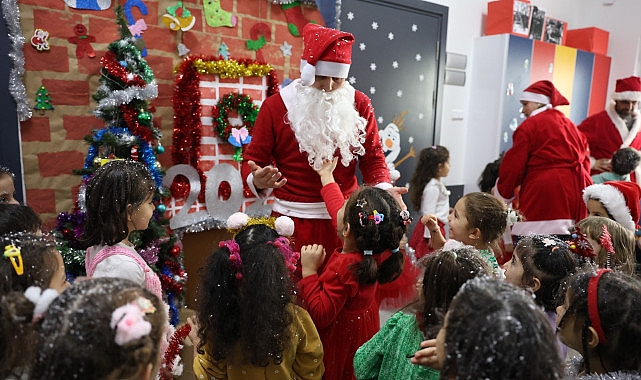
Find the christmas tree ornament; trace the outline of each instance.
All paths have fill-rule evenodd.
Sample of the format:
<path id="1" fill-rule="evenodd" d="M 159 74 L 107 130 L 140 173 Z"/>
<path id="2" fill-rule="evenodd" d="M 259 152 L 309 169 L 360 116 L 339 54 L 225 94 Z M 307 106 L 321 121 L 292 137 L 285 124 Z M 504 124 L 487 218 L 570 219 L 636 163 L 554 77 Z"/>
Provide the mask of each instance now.
<path id="1" fill-rule="evenodd" d="M 212 27 L 219 27 L 223 26 L 228 27 L 235 27 L 237 23 L 238 18 L 230 12 L 226 11 L 221 8 L 220 0 L 203 0 L 203 7 L 207 24 Z"/>
<path id="2" fill-rule="evenodd" d="M 54 106 L 52 105 L 51 98 L 49 92 L 42 84 L 39 89 L 36 93 L 35 101 L 36 103 L 33 109 L 40 111 L 40 115 L 44 115 L 44 111 L 49 110 L 53 110 Z"/>
<path id="3" fill-rule="evenodd" d="M 226 60 L 229 59 L 230 55 L 228 47 L 225 43 L 226 42 L 221 42 L 218 52 L 221 57 Z"/>

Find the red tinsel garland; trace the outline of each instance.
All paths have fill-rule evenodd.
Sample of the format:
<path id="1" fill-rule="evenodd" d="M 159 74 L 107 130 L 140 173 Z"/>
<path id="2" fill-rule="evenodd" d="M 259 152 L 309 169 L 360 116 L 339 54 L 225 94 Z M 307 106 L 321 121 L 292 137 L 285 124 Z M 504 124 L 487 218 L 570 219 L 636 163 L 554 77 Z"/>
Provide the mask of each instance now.
<path id="1" fill-rule="evenodd" d="M 138 120 L 138 116 L 139 112 L 129 105 L 125 104 L 120 106 L 120 110 L 122 114 L 126 124 L 132 134 L 137 136 L 149 143 L 152 143 L 154 140 L 153 134 L 149 128 L 144 126 L 140 124 Z"/>
<path id="2" fill-rule="evenodd" d="M 125 87 L 137 86 L 140 87 L 145 87 L 146 85 L 145 81 L 138 75 L 127 70 L 127 68 L 117 61 L 115 53 L 111 51 L 107 51 L 100 61 L 101 67 L 106 71 L 102 74 L 108 74 L 113 79 L 117 80 Z"/>
<path id="3" fill-rule="evenodd" d="M 179 355 L 182 348 L 182 342 L 187 337 L 191 330 L 191 324 L 185 324 L 173 333 L 169 340 L 169 344 L 162 358 L 162 367 L 163 369 L 160 374 L 160 380 L 173 380 L 173 367 L 176 357 Z"/>
<path id="4" fill-rule="evenodd" d="M 223 60 L 223 57 L 205 56 L 189 56 L 184 59 L 175 71 L 177 72 L 172 100 L 174 111 L 174 122 L 172 148 L 172 160 L 174 165 L 181 164 L 188 164 L 198 171 L 202 186 L 200 199 L 204 197 L 206 178 L 200 164 L 201 153 L 200 149 L 202 125 L 200 119 L 202 114 L 201 101 L 201 94 L 199 88 L 200 76 L 194 65 L 194 61 L 198 60 L 209 61 L 216 61 Z M 267 97 L 277 93 L 279 89 L 275 71 L 271 70 L 267 76 Z M 235 60 L 241 65 L 263 64 L 247 58 Z M 182 197 L 172 191 L 172 195 L 177 198 Z"/>

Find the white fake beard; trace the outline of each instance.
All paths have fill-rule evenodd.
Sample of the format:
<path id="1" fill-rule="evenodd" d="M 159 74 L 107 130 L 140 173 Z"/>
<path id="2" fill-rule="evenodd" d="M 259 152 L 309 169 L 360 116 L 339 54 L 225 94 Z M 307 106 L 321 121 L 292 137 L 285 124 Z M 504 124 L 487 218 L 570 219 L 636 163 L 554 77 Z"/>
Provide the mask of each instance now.
<path id="1" fill-rule="evenodd" d="M 300 151 L 307 153 L 309 163 L 315 170 L 319 170 L 324 162 L 332 159 L 336 151 L 340 152 L 341 162 L 346 168 L 357 155 L 363 155 L 365 150 L 362 144 L 365 140 L 366 120 L 359 115 L 353 104 L 354 100 L 350 93 L 348 83 L 344 83 L 342 87 L 329 93 L 309 86 L 298 85 L 296 99 L 292 109 L 288 111 L 288 119 L 299 144 Z"/>

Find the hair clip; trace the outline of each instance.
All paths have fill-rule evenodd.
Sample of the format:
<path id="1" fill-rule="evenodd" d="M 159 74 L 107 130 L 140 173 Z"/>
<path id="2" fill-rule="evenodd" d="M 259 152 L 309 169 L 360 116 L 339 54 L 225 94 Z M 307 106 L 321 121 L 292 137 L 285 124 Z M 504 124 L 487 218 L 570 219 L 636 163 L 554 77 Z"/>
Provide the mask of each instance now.
<path id="1" fill-rule="evenodd" d="M 367 205 L 368 202 L 364 199 L 359 199 L 358 201 L 357 199 L 356 206 L 361 208 L 366 205 Z"/>
<path id="2" fill-rule="evenodd" d="M 394 253 L 398 253 L 400 249 L 398 248 L 394 248 L 396 249 L 392 249 L 391 252 Z"/>
<path id="3" fill-rule="evenodd" d="M 363 254 L 367 256 L 369 255 L 373 255 L 373 250 L 365 250 L 364 249 Z"/>
<path id="4" fill-rule="evenodd" d="M 290 242 L 286 237 L 280 236 L 273 241 L 269 241 L 268 244 L 272 245 L 278 248 L 283 256 L 285 260 L 287 266 L 290 271 L 295 271 L 297 262 L 300 257 L 300 252 L 294 252 L 291 247 Z"/>
<path id="5" fill-rule="evenodd" d="M 548 237 L 547 237 L 543 239 L 542 238 L 541 243 L 546 247 L 548 247 L 552 245 L 556 246 L 556 241 Z"/>
<path id="6" fill-rule="evenodd" d="M 588 285 L 588 315 L 592 326 L 597 333 L 599 339 L 599 343 L 603 344 L 607 343 L 604 331 L 602 327 L 599 315 L 598 306 L 598 285 L 602 275 L 612 270 L 608 269 L 599 269 L 594 277 L 590 278 Z"/>
<path id="7" fill-rule="evenodd" d="M 44 315 L 52 301 L 60 295 L 55 289 L 48 288 L 43 291 L 40 287 L 36 286 L 30 286 L 25 290 L 24 294 L 26 298 L 34 304 L 33 317 L 32 321 L 35 322 L 41 319 Z"/>
<path id="8" fill-rule="evenodd" d="M 607 253 L 606 265 L 606 269 L 611 267 L 611 256 L 615 254 L 611 239 L 611 236 L 605 223 L 602 227 L 602 233 L 600 236 L 600 243 L 606 251 Z"/>
<path id="9" fill-rule="evenodd" d="M 120 346 L 125 345 L 150 333 L 152 327 L 150 322 L 144 319 L 145 313 L 140 307 L 138 303 L 134 301 L 119 307 L 113 311 L 111 319 L 110 327 L 116 331 L 115 338 L 115 343 Z"/>
<path id="10" fill-rule="evenodd" d="M 412 220 L 410 212 L 406 210 L 401 210 L 399 214 L 402 222 L 406 225 L 411 224 Z"/>
<path id="11" fill-rule="evenodd" d="M 153 314 L 156 310 L 155 306 L 153 304 L 149 299 L 142 297 L 138 297 L 137 302 L 138 306 L 143 313 L 148 314 Z"/>
<path id="12" fill-rule="evenodd" d="M 372 215 L 370 215 L 368 216 L 368 220 L 374 220 L 375 224 L 377 225 L 381 223 L 384 219 L 384 214 L 376 212 L 378 211 L 376 210 L 374 210 Z"/>
<path id="13" fill-rule="evenodd" d="M 229 258 L 232 269 L 235 271 L 235 276 L 237 280 L 241 280 L 243 278 L 242 271 L 242 260 L 240 256 L 240 249 L 238 243 L 233 239 L 228 240 L 219 242 L 219 247 L 226 247 L 230 252 Z"/>
<path id="14" fill-rule="evenodd" d="M 595 255 L 595 253 L 592 246 L 585 235 L 577 225 L 574 232 L 571 235 L 572 240 L 568 242 L 570 250 L 574 253 L 581 257 L 586 258 L 593 258 Z"/>
<path id="15" fill-rule="evenodd" d="M 5 246 L 3 257 L 8 258 L 10 261 L 17 275 L 23 275 L 24 271 L 23 258 L 22 259 L 20 248 L 13 244 Z"/>

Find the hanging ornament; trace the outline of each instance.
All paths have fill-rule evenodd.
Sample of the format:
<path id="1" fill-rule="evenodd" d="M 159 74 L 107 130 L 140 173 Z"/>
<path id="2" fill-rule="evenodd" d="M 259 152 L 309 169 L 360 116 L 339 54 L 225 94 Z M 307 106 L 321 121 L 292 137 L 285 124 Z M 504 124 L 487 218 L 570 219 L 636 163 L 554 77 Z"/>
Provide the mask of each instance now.
<path id="1" fill-rule="evenodd" d="M 135 161 L 139 160 L 138 159 L 138 149 L 135 145 L 131 147 L 131 159 Z"/>
<path id="2" fill-rule="evenodd" d="M 221 97 L 213 110 L 213 118 L 212 122 L 215 130 L 219 136 L 237 148 L 233 157 L 236 162 L 242 161 L 242 146 L 248 144 L 251 140 L 251 134 L 258 112 L 258 108 L 252 101 L 251 96 L 234 93 L 229 93 Z M 236 110 L 244 123 L 241 127 L 234 127 L 229 124 L 228 117 L 229 110 Z"/>
<path id="3" fill-rule="evenodd" d="M 166 206 L 164 204 L 160 204 L 155 208 L 157 209 L 159 213 L 164 214 L 166 211 Z"/>
<path id="4" fill-rule="evenodd" d="M 203 7 L 207 24 L 212 27 L 218 27 L 222 26 L 231 27 L 235 27 L 237 23 L 238 18 L 230 12 L 226 11 L 221 8 L 220 0 L 203 0 Z"/>
<path id="5" fill-rule="evenodd" d="M 141 111 L 138 115 L 138 121 L 142 124 L 148 126 L 150 125 L 152 118 L 152 114 L 146 111 L 142 110 Z"/>
<path id="6" fill-rule="evenodd" d="M 45 51 L 50 50 L 49 41 L 48 43 L 49 32 L 42 29 L 36 28 L 33 36 L 31 39 L 31 44 L 39 51 Z"/>

